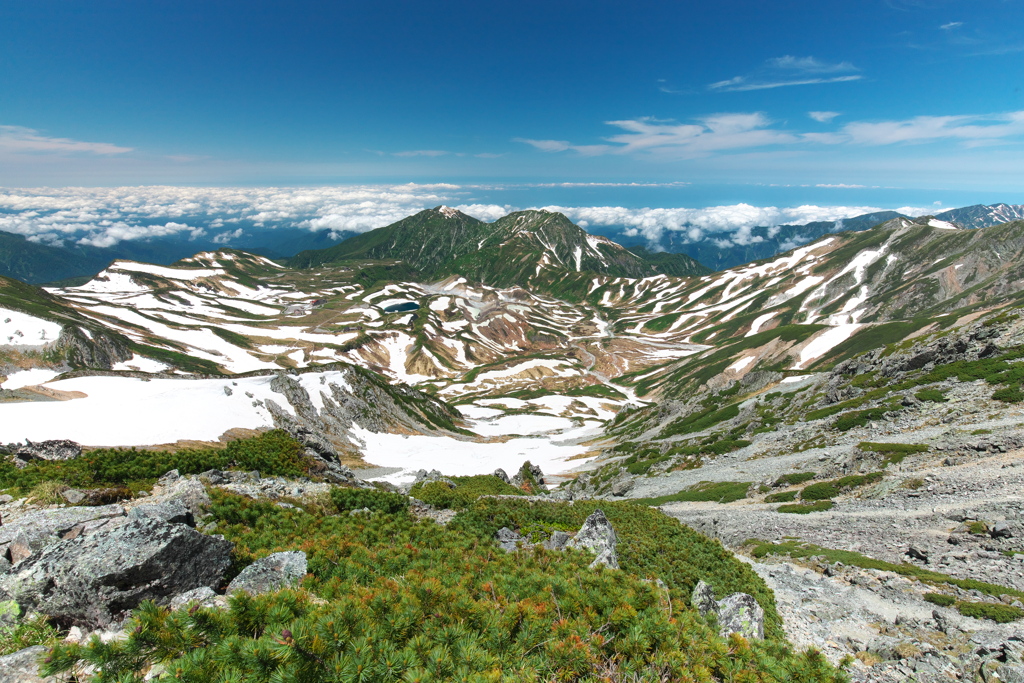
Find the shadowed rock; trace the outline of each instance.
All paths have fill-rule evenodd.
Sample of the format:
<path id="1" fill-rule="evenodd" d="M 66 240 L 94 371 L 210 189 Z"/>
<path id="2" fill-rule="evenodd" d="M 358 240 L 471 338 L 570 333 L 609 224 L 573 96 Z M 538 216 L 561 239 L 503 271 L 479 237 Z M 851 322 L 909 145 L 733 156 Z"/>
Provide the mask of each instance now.
<path id="1" fill-rule="evenodd" d="M 24 610 L 34 610 L 55 618 L 58 622 L 92 627 L 106 626 L 146 600 L 165 601 L 172 596 L 202 586 L 216 587 L 230 563 L 231 542 L 204 535 L 182 524 L 169 524 L 155 519 L 132 519 L 117 527 L 57 543 L 34 555 L 0 578 L 0 590 L 18 602 Z"/>

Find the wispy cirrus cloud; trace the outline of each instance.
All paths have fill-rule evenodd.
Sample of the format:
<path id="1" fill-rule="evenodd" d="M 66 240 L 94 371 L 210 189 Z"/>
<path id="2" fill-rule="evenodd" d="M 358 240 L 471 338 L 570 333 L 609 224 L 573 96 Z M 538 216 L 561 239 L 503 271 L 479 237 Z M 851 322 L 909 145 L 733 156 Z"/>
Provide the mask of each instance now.
<path id="1" fill-rule="evenodd" d="M 887 145 L 956 142 L 965 148 L 1008 143 L 1024 137 L 1024 110 L 1006 113 L 945 116 L 920 116 L 903 120 L 881 121 L 854 121 L 828 132 L 791 130 L 781 128 L 763 113 L 729 113 L 712 115 L 697 119 L 692 123 L 683 123 L 650 117 L 604 122 L 623 131 L 605 138 L 602 144 L 580 145 L 561 140 L 516 139 L 540 150 L 551 153 L 575 151 L 585 155 L 612 154 L 656 157 L 662 159 L 687 159 L 780 146 L 802 146 L 809 149 L 817 145 L 883 146 Z M 811 118 L 822 123 L 829 123 L 838 116 L 838 112 L 808 112 Z"/>
<path id="2" fill-rule="evenodd" d="M 845 125 L 841 132 L 851 143 L 867 145 L 888 145 L 900 143 L 925 143 L 943 140 L 957 140 L 968 146 L 991 144 L 1024 135 L 1024 111 L 999 114 L 948 116 L 922 116 L 900 121 L 866 122 L 855 122 Z"/>
<path id="3" fill-rule="evenodd" d="M 20 126 L 0 125 L 0 153 L 17 154 L 69 154 L 115 155 L 131 152 L 132 148 L 120 146 L 108 143 L 88 142 L 65 138 L 53 137 L 44 135 L 37 130 Z"/>
<path id="4" fill-rule="evenodd" d="M 964 23 L 959 21 L 952 21 L 954 22 L 949 22 L 940 26 L 939 29 L 948 31 L 951 30 L 956 29 L 964 25 Z"/>
<path id="5" fill-rule="evenodd" d="M 707 86 L 709 90 L 724 92 L 737 92 L 763 90 L 794 86 L 846 82 L 860 80 L 864 77 L 855 66 L 849 62 L 826 62 L 812 56 L 802 57 L 788 55 L 771 59 L 751 73 L 712 83 Z"/>

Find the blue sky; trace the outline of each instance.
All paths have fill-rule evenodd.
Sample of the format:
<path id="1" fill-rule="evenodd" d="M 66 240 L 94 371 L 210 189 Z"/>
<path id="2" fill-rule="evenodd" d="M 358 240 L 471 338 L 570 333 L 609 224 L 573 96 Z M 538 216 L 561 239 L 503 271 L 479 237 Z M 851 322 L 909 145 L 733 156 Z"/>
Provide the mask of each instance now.
<path id="1" fill-rule="evenodd" d="M 917 203 L 1024 202 L 1024 3 L 1019 0 L 932 0 L 637 2 L 499 0 L 484 2 L 291 2 L 0 0 L 0 185 L 8 187 L 146 185 L 301 185 L 375 183 L 623 183 L 665 184 L 667 192 L 617 202 L 701 205 L 734 201 L 898 206 Z M 544 203 L 575 200 L 547 189 Z"/>

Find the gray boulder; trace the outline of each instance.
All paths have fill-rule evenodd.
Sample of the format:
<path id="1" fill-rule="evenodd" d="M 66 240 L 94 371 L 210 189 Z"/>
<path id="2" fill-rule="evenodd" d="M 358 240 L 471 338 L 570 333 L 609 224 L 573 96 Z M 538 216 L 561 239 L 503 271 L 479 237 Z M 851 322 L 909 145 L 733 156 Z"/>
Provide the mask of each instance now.
<path id="1" fill-rule="evenodd" d="M 24 611 L 35 610 L 52 617 L 61 623 L 92 627 L 106 626 L 145 600 L 167 601 L 170 597 L 201 586 L 216 587 L 230 563 L 231 542 L 204 535 L 182 524 L 170 524 L 154 519 L 132 519 L 119 526 L 51 545 L 0 577 L 0 590 L 18 602 Z"/>
<path id="2" fill-rule="evenodd" d="M 691 598 L 691 604 L 702 616 L 712 612 L 717 618 L 720 636 L 725 637 L 735 633 L 747 639 L 764 639 L 764 611 L 751 595 L 743 593 L 734 593 L 719 601 L 715 601 L 713 587 L 701 580 L 694 589 Z"/>
<path id="3" fill-rule="evenodd" d="M 533 479 L 538 485 L 543 486 L 545 482 L 541 468 L 538 466 L 526 461 L 512 478 L 510 484 L 518 488 L 528 483 Z M 541 493 L 544 491 L 535 491 L 535 493 Z"/>
<path id="4" fill-rule="evenodd" d="M 39 675 L 39 663 L 42 657 L 46 655 L 48 648 L 41 646 L 33 646 L 5 656 L 0 657 L 0 679 L 5 683 L 51 683 L 56 681 L 57 677 L 50 677 L 44 678 Z"/>
<path id="5" fill-rule="evenodd" d="M 64 500 L 73 505 L 80 503 L 87 497 L 85 493 L 76 489 L 68 489 L 61 492 L 61 496 Z"/>
<path id="6" fill-rule="evenodd" d="M 292 585 L 304 578 L 307 572 L 307 557 L 305 553 L 300 551 L 274 553 L 263 558 L 246 567 L 242 572 L 231 581 L 226 590 L 227 595 L 242 591 L 252 594 L 260 594 Z"/>
<path id="7" fill-rule="evenodd" d="M 208 586 L 201 586 L 201 587 L 190 590 L 175 596 L 170 600 L 169 605 L 171 609 L 177 609 L 191 603 L 197 603 L 203 606 L 208 606 L 213 604 L 218 595 Z"/>
<path id="8" fill-rule="evenodd" d="M 611 493 L 613 496 L 620 497 L 624 496 L 633 489 L 635 484 L 634 480 L 627 476 L 618 479 L 613 482 L 611 488 Z"/>
<path id="9" fill-rule="evenodd" d="M 1004 664 L 996 667 L 996 671 L 1002 683 L 1024 683 L 1024 665 L 1016 664 Z"/>
<path id="10" fill-rule="evenodd" d="M 1003 520 L 995 524 L 990 531 L 991 538 L 1012 538 L 1013 534 L 1009 524 Z"/>
<path id="11" fill-rule="evenodd" d="M 191 527 L 195 527 L 195 518 L 193 513 L 181 498 L 173 498 L 155 503 L 144 504 L 132 508 L 127 515 L 132 519 L 154 519 L 173 524 L 184 524 Z"/>
<path id="12" fill-rule="evenodd" d="M 714 596 L 714 592 L 711 586 L 702 580 L 700 580 L 694 589 L 691 598 L 691 604 L 701 615 L 705 615 L 711 612 L 718 614 L 718 604 Z"/>
<path id="13" fill-rule="evenodd" d="M 751 595 L 743 593 L 735 593 L 718 602 L 718 619 L 720 634 L 724 636 L 735 633 L 748 640 L 755 639 L 764 639 L 764 613 L 762 608 Z"/>
<path id="14" fill-rule="evenodd" d="M 502 480 L 502 481 L 507 484 L 511 482 L 506 472 L 503 469 L 499 468 L 493 472 L 493 476 L 494 476 Z"/>
<path id="15" fill-rule="evenodd" d="M 593 569 L 602 564 L 614 569 L 619 569 L 619 565 L 616 550 L 618 540 L 615 531 L 602 510 L 596 509 L 586 520 L 572 540 L 567 543 L 565 547 L 586 549 L 596 554 L 598 558 L 589 566 Z"/>
<path id="16" fill-rule="evenodd" d="M 527 539 L 516 532 L 506 527 L 503 527 L 496 532 L 495 538 L 498 542 L 500 547 L 507 552 L 515 552 L 523 545 L 527 544 Z"/>
<path id="17" fill-rule="evenodd" d="M 64 461 L 79 457 L 83 451 L 81 445 L 73 441 L 67 440 L 51 440 L 33 443 L 27 440 L 25 444 L 17 447 L 14 453 L 15 461 L 21 461 L 21 466 L 33 460 Z"/>
<path id="18" fill-rule="evenodd" d="M 105 526 L 124 522 L 125 510 L 121 505 L 113 505 L 42 510 L 24 515 L 13 522 L 0 526 L 0 555 L 14 563 L 26 558 L 25 549 L 30 554 L 58 542 L 67 536 L 93 532 Z M 17 559 L 11 556 L 13 551 Z"/>
<path id="19" fill-rule="evenodd" d="M 544 547 L 549 550 L 563 550 L 572 537 L 567 533 L 560 531 L 554 531 L 550 539 L 544 543 Z"/>

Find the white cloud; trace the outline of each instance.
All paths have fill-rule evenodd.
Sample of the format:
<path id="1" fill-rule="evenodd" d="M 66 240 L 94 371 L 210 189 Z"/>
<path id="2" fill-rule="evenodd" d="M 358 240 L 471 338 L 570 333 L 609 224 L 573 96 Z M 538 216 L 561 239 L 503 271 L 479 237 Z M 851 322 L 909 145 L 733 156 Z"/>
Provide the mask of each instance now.
<path id="1" fill-rule="evenodd" d="M 115 155 L 130 152 L 131 148 L 123 147 L 108 143 L 83 142 L 66 138 L 49 137 L 41 134 L 36 130 L 20 126 L 0 125 L 0 153 L 23 154 L 57 154 L 62 153 L 104 155 Z"/>
<path id="2" fill-rule="evenodd" d="M 823 123 L 829 123 L 836 117 L 840 116 L 840 112 L 824 111 L 812 111 L 807 114 L 813 120 Z"/>
<path id="3" fill-rule="evenodd" d="M 951 22 L 941 25 L 940 28 L 942 30 L 952 30 L 963 26 L 963 22 L 955 21 Z"/>
<path id="4" fill-rule="evenodd" d="M 1000 140 L 1024 134 L 1024 110 L 1000 114 L 947 116 L 922 116 L 900 121 L 866 122 L 855 122 L 845 125 L 841 131 L 852 143 L 868 145 L 886 145 L 898 143 L 919 143 L 950 139 L 960 140 L 969 146 Z"/>
<path id="5" fill-rule="evenodd" d="M 242 237 L 244 233 L 243 229 L 239 228 L 235 230 L 221 233 L 211 239 L 215 243 L 225 245 L 232 241 Z"/>
<path id="6" fill-rule="evenodd" d="M 768 60 L 751 74 L 739 76 L 709 84 L 707 89 L 724 92 L 735 92 L 765 90 L 793 86 L 835 83 L 861 80 L 863 76 L 854 72 L 860 71 L 854 65 L 846 61 L 835 63 L 825 62 L 812 56 L 800 57 L 788 55 Z"/>
<path id="7" fill-rule="evenodd" d="M 544 209 L 562 212 L 577 223 L 592 226 L 624 226 L 627 235 L 644 237 L 652 246 L 658 245 L 667 233 L 679 233 L 686 241 L 695 242 L 707 239 L 728 244 L 744 245 L 763 240 L 752 233 L 753 227 L 769 227 L 787 224 L 799 225 L 817 221 L 833 221 L 882 210 L 874 207 L 858 206 L 824 206 L 806 205 L 794 207 L 759 207 L 747 204 L 738 204 L 703 208 L 653 208 L 633 209 L 622 207 L 569 207 L 549 206 Z"/>

